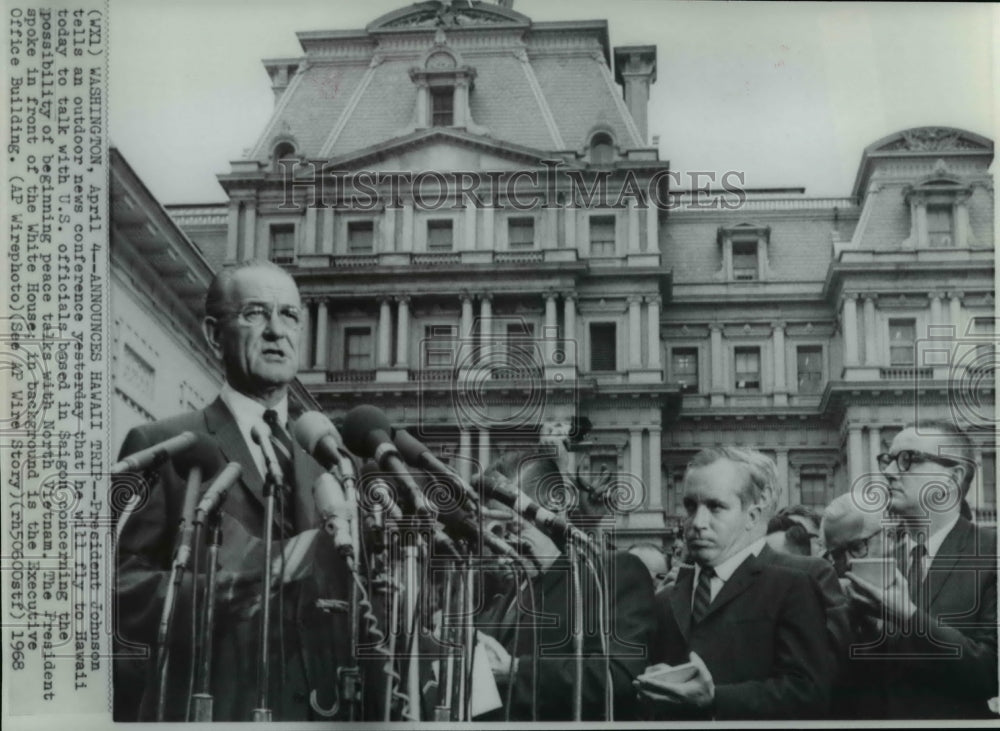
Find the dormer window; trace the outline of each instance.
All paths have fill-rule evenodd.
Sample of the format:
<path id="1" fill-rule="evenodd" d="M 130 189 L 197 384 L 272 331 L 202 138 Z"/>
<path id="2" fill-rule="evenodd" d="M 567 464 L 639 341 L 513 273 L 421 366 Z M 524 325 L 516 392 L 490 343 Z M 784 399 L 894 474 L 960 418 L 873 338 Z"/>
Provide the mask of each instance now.
<path id="1" fill-rule="evenodd" d="M 436 87 L 430 89 L 431 111 L 431 125 L 436 127 L 447 126 L 452 126 L 454 123 L 454 87 Z"/>
<path id="2" fill-rule="evenodd" d="M 909 205 L 911 214 L 911 235 L 903 245 L 915 248 L 968 248 L 969 216 L 967 203 L 972 193 L 972 187 L 951 174 L 943 161 L 939 160 L 932 175 L 917 184 L 904 189 L 904 201 Z"/>
<path id="3" fill-rule="evenodd" d="M 285 169 L 290 170 L 297 158 L 295 146 L 290 142 L 284 141 L 277 144 L 274 149 L 273 156 L 273 167 L 276 171 L 281 172 Z"/>
<path id="4" fill-rule="evenodd" d="M 591 139 L 590 146 L 590 160 L 593 165 L 607 165 L 612 163 L 615 158 L 615 149 L 614 142 L 610 135 L 604 132 L 595 134 Z"/>
<path id="5" fill-rule="evenodd" d="M 747 223 L 734 226 L 720 227 L 717 232 L 717 241 L 721 247 L 722 269 L 721 274 L 724 281 L 741 282 L 763 281 L 767 279 L 768 267 L 767 249 L 769 241 L 770 227 L 756 225 Z"/>
<path id="6" fill-rule="evenodd" d="M 415 106 L 414 128 L 457 126 L 469 129 L 473 127 L 469 110 L 469 96 L 476 74 L 475 69 L 462 64 L 459 54 L 444 44 L 443 36 L 439 36 L 424 57 L 421 65 L 410 69 L 410 77 L 417 88 L 417 102 Z"/>

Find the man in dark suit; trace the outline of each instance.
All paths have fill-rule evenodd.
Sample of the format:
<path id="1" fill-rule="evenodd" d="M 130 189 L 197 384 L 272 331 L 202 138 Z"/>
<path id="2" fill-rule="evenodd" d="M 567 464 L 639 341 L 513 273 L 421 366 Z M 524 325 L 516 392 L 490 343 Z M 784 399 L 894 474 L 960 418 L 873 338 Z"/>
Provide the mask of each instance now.
<path id="1" fill-rule="evenodd" d="M 982 529 L 961 516 L 962 508 L 975 471 L 970 438 L 949 422 L 927 421 L 905 428 L 895 437 L 888 453 L 879 455 L 879 463 L 888 482 L 890 515 L 900 520 L 904 536 L 897 542 L 897 559 L 887 586 L 878 586 L 848 571 L 850 596 L 860 609 L 882 621 L 883 634 L 867 651 L 885 661 L 887 718 L 991 718 L 987 700 L 997 695 L 997 553 L 995 529 Z"/>
<path id="2" fill-rule="evenodd" d="M 274 721 L 317 718 L 310 706 L 311 692 L 323 709 L 335 701 L 337 667 L 348 657 L 346 613 L 335 611 L 347 597 L 349 578 L 343 561 L 335 556 L 327 535 L 312 530 L 318 523 L 310 489 L 323 469 L 288 437 L 288 384 L 296 377 L 302 312 L 297 286 L 289 275 L 270 262 L 250 262 L 218 273 L 206 297 L 205 338 L 222 363 L 226 381 L 219 397 L 203 410 L 132 429 L 125 439 L 120 454 L 128 455 L 185 431 L 196 432 L 217 448 L 219 461 L 242 465 L 241 481 L 231 489 L 221 508 L 223 546 L 220 554 L 211 689 L 214 700 L 214 720 L 250 720 L 258 703 L 257 676 L 264 542 L 273 539 L 275 557 L 295 541 L 304 555 L 298 572 L 282 573 L 280 560 L 271 593 L 269 705 Z M 154 720 L 159 689 L 155 672 L 156 638 L 186 491 L 185 478 L 169 460 L 148 481 L 145 500 L 121 520 L 116 588 L 118 656 L 115 665 L 115 720 Z M 199 577 L 188 571 L 178 593 L 173 628 L 164 720 L 186 720 L 188 713 L 191 623 L 190 616 L 194 591 L 204 592 L 207 554 L 201 544 Z M 254 424 L 267 422 L 284 471 L 284 484 L 276 487 L 275 521 L 265 526 L 265 457 L 250 435 Z M 135 657 L 136 648 L 149 648 L 145 659 Z M 316 606 L 320 598 L 323 606 L 335 608 L 331 614 Z"/>
<path id="3" fill-rule="evenodd" d="M 651 675 L 663 664 L 674 666 L 691 662 L 693 677 L 687 680 L 664 682 L 639 678 L 638 689 L 651 717 L 662 719 L 793 719 L 822 717 L 826 712 L 836 666 L 821 592 L 808 567 L 774 560 L 765 544 L 766 525 L 779 488 L 774 461 L 752 449 L 724 448 L 701 451 L 690 463 L 685 477 L 686 540 L 694 567 L 682 569 L 674 587 L 658 596 L 660 631 L 651 653 L 658 664 L 646 670 Z"/>
<path id="4" fill-rule="evenodd" d="M 528 552 L 538 567 L 531 577 L 519 576 L 477 619 L 480 643 L 490 660 L 503 699 L 511 698 L 505 708 L 474 720 L 572 721 L 575 662 L 572 623 L 574 599 L 571 565 L 563 548 L 527 521 L 515 520 L 512 540 L 529 547 Z M 637 719 L 632 680 L 648 663 L 647 649 L 654 633 L 653 590 L 647 569 L 637 557 L 623 552 L 612 552 L 593 561 L 607 576 L 609 635 L 604 638 L 600 626 L 599 596 L 591 572 L 584 567 L 580 572 L 583 621 L 583 670 L 580 687 L 582 720 Z M 500 459 L 499 470 L 532 499 L 551 493 L 562 480 L 557 464 L 550 458 L 522 454 Z M 611 686 L 611 716 L 605 714 L 605 698 L 609 669 Z M 607 641 L 607 656 L 601 640 Z"/>

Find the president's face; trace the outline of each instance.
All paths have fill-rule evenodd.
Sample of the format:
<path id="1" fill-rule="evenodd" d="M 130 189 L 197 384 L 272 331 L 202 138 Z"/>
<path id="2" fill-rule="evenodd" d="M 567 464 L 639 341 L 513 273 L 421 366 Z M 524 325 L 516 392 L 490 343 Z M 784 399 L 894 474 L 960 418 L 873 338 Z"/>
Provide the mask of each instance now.
<path id="1" fill-rule="evenodd" d="M 218 318 L 206 318 L 206 334 L 217 355 L 222 359 L 227 380 L 234 389 L 251 397 L 265 397 L 284 390 L 295 377 L 298 367 L 298 347 L 302 322 L 302 310 L 299 294 L 294 280 L 286 274 L 269 268 L 247 268 L 235 272 L 228 285 L 222 316 Z"/>
<path id="2" fill-rule="evenodd" d="M 895 516 L 914 518 L 924 518 L 940 504 L 952 507 L 958 503 L 960 470 L 920 456 L 914 456 L 908 471 L 899 470 L 898 453 L 904 450 L 911 450 L 918 455 L 940 456 L 946 458 L 949 452 L 947 448 L 939 455 L 942 446 L 947 447 L 948 439 L 940 435 L 918 433 L 913 427 L 902 430 L 895 436 L 888 453 L 898 458 L 884 468 L 883 473 L 889 484 L 889 512 Z M 948 496 L 942 497 L 947 490 Z"/>
<path id="3" fill-rule="evenodd" d="M 700 565 L 715 567 L 753 542 L 758 536 L 762 513 L 760 504 L 741 505 L 739 494 L 748 477 L 742 468 L 727 459 L 721 459 L 709 465 L 690 469 L 685 476 L 684 508 L 687 514 L 685 528 L 689 557 Z"/>

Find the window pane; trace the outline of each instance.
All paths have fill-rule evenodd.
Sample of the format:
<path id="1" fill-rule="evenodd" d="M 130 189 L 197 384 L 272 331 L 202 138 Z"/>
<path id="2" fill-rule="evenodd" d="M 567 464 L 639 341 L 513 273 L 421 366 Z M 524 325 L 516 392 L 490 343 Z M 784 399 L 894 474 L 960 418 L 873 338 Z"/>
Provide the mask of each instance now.
<path id="1" fill-rule="evenodd" d="M 797 362 L 798 392 L 804 394 L 814 394 L 821 392 L 823 381 L 822 346 L 798 346 L 797 351 Z"/>
<path id="2" fill-rule="evenodd" d="M 348 223 L 348 252 L 353 254 L 362 253 L 371 253 L 373 250 L 374 234 L 374 221 L 353 221 Z"/>
<path id="3" fill-rule="evenodd" d="M 616 220 L 614 216 L 591 216 L 590 221 L 590 238 L 591 256 L 599 257 L 614 256 L 615 252 L 615 238 Z"/>
<path id="4" fill-rule="evenodd" d="M 676 348 L 672 350 L 671 363 L 672 379 L 680 384 L 682 393 L 698 393 L 698 352 L 696 348 Z"/>
<path id="5" fill-rule="evenodd" d="M 734 279 L 738 281 L 749 281 L 756 280 L 758 276 L 757 242 L 743 242 L 735 241 L 732 243 L 733 275 Z"/>
<path id="6" fill-rule="evenodd" d="M 508 225 L 508 240 L 509 248 L 513 249 L 524 248 L 532 248 L 534 245 L 534 218 L 514 218 L 509 220 Z"/>
<path id="7" fill-rule="evenodd" d="M 591 365 L 591 371 L 617 371 L 616 358 L 616 323 L 591 323 L 590 328 Z"/>
<path id="8" fill-rule="evenodd" d="M 760 349 L 756 347 L 742 347 L 735 349 L 735 386 L 737 390 L 760 390 Z"/>
<path id="9" fill-rule="evenodd" d="M 432 121 L 432 126 L 449 126 L 453 124 L 454 89 L 451 87 L 431 89 Z"/>
<path id="10" fill-rule="evenodd" d="M 371 327 L 352 327 L 345 329 L 345 356 L 344 361 L 346 370 L 370 370 L 372 366 L 372 342 Z"/>
<path id="11" fill-rule="evenodd" d="M 929 244 L 933 247 L 949 247 L 953 245 L 952 222 L 952 207 L 948 205 L 927 205 L 927 225 Z"/>
<path id="12" fill-rule="evenodd" d="M 994 361 L 995 345 L 995 317 L 975 317 L 972 322 L 972 333 L 978 342 L 976 348 L 973 366 L 979 369 L 993 370 L 995 365 Z"/>
<path id="13" fill-rule="evenodd" d="M 434 325 L 425 327 L 424 352 L 424 367 L 429 368 L 449 368 L 455 366 L 455 340 L 457 336 L 457 327 L 453 325 Z"/>
<path id="14" fill-rule="evenodd" d="M 295 229 L 294 224 L 271 225 L 271 260 L 277 263 L 289 263 L 294 260 L 295 250 Z"/>
<path id="15" fill-rule="evenodd" d="M 915 354 L 914 350 L 916 335 L 915 319 L 894 319 L 889 321 L 890 347 L 890 365 L 897 366 L 912 366 L 915 362 Z"/>
<path id="16" fill-rule="evenodd" d="M 437 220 L 428 222 L 427 237 L 427 245 L 428 251 L 451 251 L 453 247 L 453 222 L 450 220 Z"/>
<path id="17" fill-rule="evenodd" d="M 826 474 L 806 473 L 800 475 L 801 497 L 801 504 L 808 507 L 823 508 L 827 505 L 826 486 Z"/>
<path id="18" fill-rule="evenodd" d="M 523 369 L 540 365 L 536 357 L 537 351 L 534 340 L 534 325 L 530 323 L 507 324 L 506 338 L 507 342 L 507 364 L 510 368 Z"/>

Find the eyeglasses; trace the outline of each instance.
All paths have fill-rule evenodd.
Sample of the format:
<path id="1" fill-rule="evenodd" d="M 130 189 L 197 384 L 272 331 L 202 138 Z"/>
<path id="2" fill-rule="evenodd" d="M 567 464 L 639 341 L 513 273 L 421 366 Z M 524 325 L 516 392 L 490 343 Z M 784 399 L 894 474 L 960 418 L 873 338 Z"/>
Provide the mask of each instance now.
<path id="1" fill-rule="evenodd" d="M 867 558 L 870 550 L 869 545 L 870 540 L 881 533 L 881 529 L 864 538 L 853 540 L 844 545 L 834 549 L 827 551 L 824 555 L 827 560 L 832 560 L 841 559 L 846 557 L 855 558 Z"/>
<path id="2" fill-rule="evenodd" d="M 234 313 L 238 322 L 242 325 L 255 328 L 264 328 L 271 322 L 275 309 L 262 304 L 250 304 Z M 278 317 L 284 327 L 296 331 L 302 327 L 302 308 L 290 305 L 285 305 L 277 308 Z"/>
<path id="3" fill-rule="evenodd" d="M 881 470 L 885 471 L 891 463 L 895 461 L 900 472 L 907 472 L 913 464 L 918 464 L 927 461 L 933 462 L 943 466 L 950 467 L 959 465 L 960 461 L 950 458 L 936 455 L 916 450 L 901 450 L 894 454 L 884 453 L 878 455 L 876 459 Z"/>

